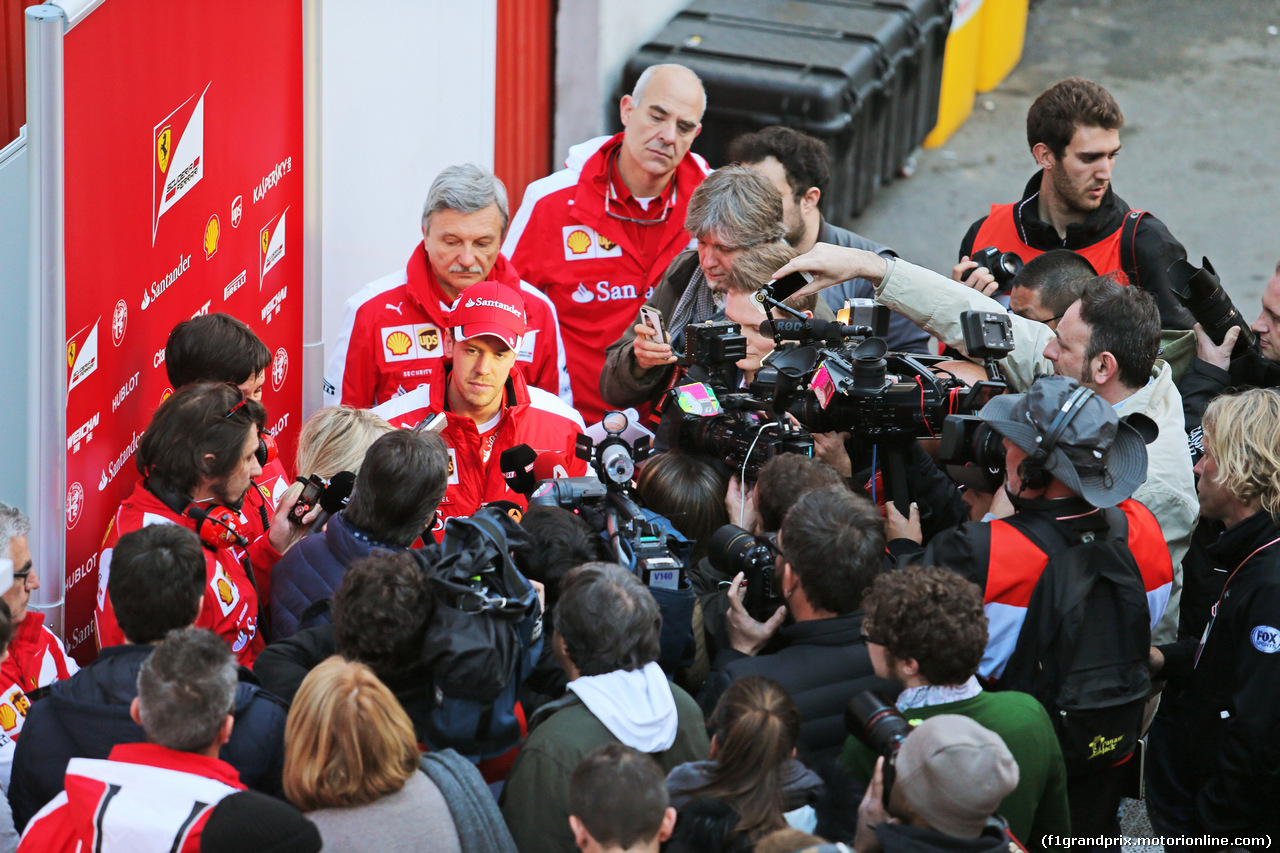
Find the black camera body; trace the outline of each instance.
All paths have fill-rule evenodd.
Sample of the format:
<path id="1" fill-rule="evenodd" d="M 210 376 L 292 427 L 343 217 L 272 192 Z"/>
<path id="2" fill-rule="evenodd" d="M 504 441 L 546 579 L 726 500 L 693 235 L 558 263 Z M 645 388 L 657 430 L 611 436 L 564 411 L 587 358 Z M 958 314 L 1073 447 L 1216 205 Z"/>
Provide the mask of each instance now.
<path id="1" fill-rule="evenodd" d="M 1167 270 L 1171 291 L 1178 300 L 1193 316 L 1216 345 L 1221 345 L 1227 332 L 1234 326 L 1241 329 L 1232 354 L 1233 358 L 1260 351 L 1256 335 L 1234 305 L 1207 257 L 1202 257 L 1203 267 L 1198 269 L 1183 257 L 1175 260 Z"/>
<path id="2" fill-rule="evenodd" d="M 732 579 L 739 573 L 743 574 L 746 587 L 743 603 L 746 610 L 757 621 L 766 622 L 784 602 L 781 593 L 780 580 L 775 575 L 777 549 L 771 538 L 754 536 L 743 528 L 732 524 L 725 524 L 711 536 L 707 552 L 708 560 L 715 569 Z"/>
<path id="3" fill-rule="evenodd" d="M 874 691 L 865 691 L 856 695 L 849 701 L 845 713 L 845 725 L 847 731 L 875 753 L 885 758 L 882 774 L 883 788 L 883 804 L 888 808 L 897 756 L 903 743 L 913 728 L 896 706 Z"/>
<path id="4" fill-rule="evenodd" d="M 677 434 L 673 445 L 685 450 L 715 458 L 749 481 L 757 479 L 761 467 L 774 457 L 786 453 L 796 453 L 809 457 L 813 456 L 813 436 L 789 423 L 781 424 L 771 421 L 755 424 L 742 417 L 730 415 L 717 415 L 708 417 L 682 417 L 678 419 Z"/>
<path id="5" fill-rule="evenodd" d="M 995 279 L 998 285 L 995 295 L 1005 295 L 1010 293 L 1014 280 L 1024 267 L 1024 262 L 1020 256 L 1012 252 L 1002 252 L 996 247 L 986 247 L 973 252 L 970 259 L 977 263 L 979 267 L 986 267 Z"/>

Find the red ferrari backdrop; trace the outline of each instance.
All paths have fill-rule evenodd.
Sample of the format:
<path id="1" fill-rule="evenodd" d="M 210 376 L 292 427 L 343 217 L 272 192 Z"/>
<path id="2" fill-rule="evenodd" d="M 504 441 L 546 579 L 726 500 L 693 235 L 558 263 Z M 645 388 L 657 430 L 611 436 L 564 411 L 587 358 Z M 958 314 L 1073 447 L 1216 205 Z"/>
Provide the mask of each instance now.
<path id="1" fill-rule="evenodd" d="M 108 0 L 65 36 L 66 329 L 68 382 L 66 643 L 82 664 L 96 654 L 92 625 L 99 549 L 113 512 L 139 479 L 134 455 L 153 411 L 171 391 L 163 363 L 166 335 L 177 322 L 205 312 L 227 312 L 251 325 L 273 353 L 262 398 L 289 468 L 301 414 L 303 222 L 303 54 L 302 3 L 225 0 L 215 4 Z"/>

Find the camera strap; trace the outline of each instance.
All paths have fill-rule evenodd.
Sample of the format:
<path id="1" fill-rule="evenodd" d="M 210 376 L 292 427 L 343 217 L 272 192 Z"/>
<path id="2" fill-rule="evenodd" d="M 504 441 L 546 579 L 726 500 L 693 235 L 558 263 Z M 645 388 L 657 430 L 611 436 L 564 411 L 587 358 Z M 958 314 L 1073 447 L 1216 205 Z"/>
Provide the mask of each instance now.
<path id="1" fill-rule="evenodd" d="M 1131 210 L 1125 217 L 1122 225 L 1119 252 L 1122 270 L 1131 286 L 1141 287 L 1138 273 L 1135 240 L 1138 224 L 1148 212 L 1139 210 Z"/>

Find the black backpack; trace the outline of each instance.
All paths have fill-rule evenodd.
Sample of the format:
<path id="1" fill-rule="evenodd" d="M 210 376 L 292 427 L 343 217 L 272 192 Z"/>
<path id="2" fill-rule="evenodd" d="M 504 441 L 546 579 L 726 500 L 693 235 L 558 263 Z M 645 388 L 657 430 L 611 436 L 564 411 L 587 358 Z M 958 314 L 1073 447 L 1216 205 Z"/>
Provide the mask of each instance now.
<path id="1" fill-rule="evenodd" d="M 1139 737 L 1144 708 L 1150 689 L 1148 662 L 1151 635 L 1149 606 L 1142 574 L 1127 544 L 1128 522 L 1123 510 L 1113 507 L 1072 521 L 1071 526 L 1039 516 L 1015 516 L 1005 519 L 1050 557 L 1035 587 L 1015 648 L 999 680 L 998 689 L 1027 692 L 1041 702 L 1052 719 L 1071 777 L 1116 765 L 1131 755 Z"/>

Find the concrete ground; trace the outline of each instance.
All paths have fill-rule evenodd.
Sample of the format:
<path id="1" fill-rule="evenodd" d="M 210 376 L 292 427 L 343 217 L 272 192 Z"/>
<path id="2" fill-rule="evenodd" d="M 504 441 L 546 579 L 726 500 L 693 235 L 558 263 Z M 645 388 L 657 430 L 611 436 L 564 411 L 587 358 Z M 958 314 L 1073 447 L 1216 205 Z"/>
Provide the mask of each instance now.
<path id="1" fill-rule="evenodd" d="M 969 225 L 993 203 L 1015 201 L 1034 168 L 1025 140 L 1025 114 L 1034 97 L 1058 80 L 1075 75 L 1099 81 L 1115 95 L 1126 116 L 1122 151 L 1113 176 L 1115 189 L 1129 204 L 1157 214 L 1186 248 L 1194 263 L 1207 254 L 1245 318 L 1257 317 L 1260 293 L 1280 257 L 1280 138 L 1280 4 L 1273 0 L 1037 0 L 1032 7 L 1022 62 L 994 92 L 978 96 L 972 116 L 942 147 L 921 152 L 913 175 L 885 187 L 852 226 L 858 232 L 893 246 L 906 258 L 946 273 L 956 260 L 958 246 Z M 1130 839 L 1151 836 L 1143 803 L 1127 800 L 1121 828 Z"/>
<path id="2" fill-rule="evenodd" d="M 1280 4 L 1273 0 L 1036 0 L 1032 7 L 1022 62 L 994 92 L 978 96 L 972 116 L 942 147 L 921 152 L 913 176 L 885 187 L 851 227 L 896 248 L 906 259 L 948 272 L 967 227 L 994 203 L 1015 201 L 1035 168 L 1025 141 L 1025 114 L 1036 95 L 1060 79 L 1075 75 L 1099 81 L 1115 95 L 1127 119 L 1113 181 L 1116 191 L 1133 207 L 1149 210 L 1164 221 L 1195 263 L 1207 254 L 1244 317 L 1257 317 L 1259 293 L 1280 259 L 1280 101 Z"/>

